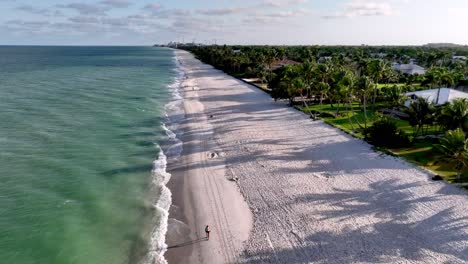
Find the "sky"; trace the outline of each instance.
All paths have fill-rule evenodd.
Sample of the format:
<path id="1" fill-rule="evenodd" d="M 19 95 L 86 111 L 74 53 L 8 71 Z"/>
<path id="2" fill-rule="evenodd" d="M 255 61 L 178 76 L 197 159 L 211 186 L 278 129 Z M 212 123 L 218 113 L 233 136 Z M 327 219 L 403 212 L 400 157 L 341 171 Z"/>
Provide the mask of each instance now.
<path id="1" fill-rule="evenodd" d="M 142 45 L 163 44 L 170 41 L 225 44 L 294 45 L 415 45 L 443 42 L 468 45 L 468 0 L 255 0 L 66 0 L 0 0 L 0 45 Z"/>

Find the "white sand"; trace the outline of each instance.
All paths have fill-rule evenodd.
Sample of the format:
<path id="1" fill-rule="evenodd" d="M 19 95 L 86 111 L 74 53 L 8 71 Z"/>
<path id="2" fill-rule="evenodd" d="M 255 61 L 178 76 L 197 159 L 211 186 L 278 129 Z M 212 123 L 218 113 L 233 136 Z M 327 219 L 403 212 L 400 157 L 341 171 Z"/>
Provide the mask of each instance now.
<path id="1" fill-rule="evenodd" d="M 186 95 L 187 127 L 193 129 L 183 145 L 189 149 L 183 156 L 184 161 L 179 174 L 184 175 L 183 214 L 195 239 L 194 232 L 202 233 L 205 223 L 212 222 L 214 239 L 179 251 L 179 259 L 169 256 L 173 263 L 376 263 L 468 263 L 468 198 L 465 191 L 441 182 L 432 182 L 425 172 L 396 158 L 374 152 L 371 146 L 321 122 L 313 122 L 303 114 L 280 103 L 276 103 L 265 93 L 193 59 L 190 54 L 178 51 L 183 63 L 191 72 L 189 82 L 198 87 L 198 92 L 188 87 Z M 253 226 L 250 230 L 250 218 L 245 205 L 234 184 L 225 178 L 234 176 L 238 177 L 240 190 L 254 216 Z M 209 151 L 221 155 L 216 159 L 206 158 Z M 171 248 L 168 255 L 178 255 Z"/>

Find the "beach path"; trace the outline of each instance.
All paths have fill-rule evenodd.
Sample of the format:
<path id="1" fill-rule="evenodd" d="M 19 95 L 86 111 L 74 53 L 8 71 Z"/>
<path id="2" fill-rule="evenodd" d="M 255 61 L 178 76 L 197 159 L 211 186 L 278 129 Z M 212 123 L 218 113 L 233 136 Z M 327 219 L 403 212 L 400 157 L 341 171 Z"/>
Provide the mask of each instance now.
<path id="1" fill-rule="evenodd" d="M 186 162 L 182 169 L 186 178 L 202 177 L 206 180 L 184 182 L 184 216 L 188 222 L 198 221 L 191 229 L 200 233 L 208 221 L 214 222 L 213 235 L 217 233 L 216 243 L 201 243 L 189 253 L 192 261 L 200 253 L 199 263 L 468 263 L 468 212 L 466 208 L 468 200 L 466 191 L 442 182 L 433 182 L 426 172 L 399 159 L 374 151 L 370 145 L 320 121 L 314 122 L 305 115 L 279 102 L 275 102 L 264 92 L 199 62 L 190 54 L 180 51 L 178 56 L 191 71 L 190 77 L 197 85 L 196 97 L 187 92 L 186 99 L 194 101 L 187 109 L 187 118 L 198 124 L 190 143 L 184 143 L 196 157 L 183 155 Z M 243 220 L 245 208 L 237 192 L 236 185 L 229 181 L 228 177 L 237 177 L 240 190 L 253 215 L 253 224 L 247 241 L 243 242 L 248 225 L 231 225 Z M 221 160 L 205 158 L 209 152 L 217 152 Z M 217 216 L 218 220 L 197 214 L 202 210 Z M 197 207 L 197 212 L 189 211 Z M 222 211 L 229 214 L 224 217 Z"/>

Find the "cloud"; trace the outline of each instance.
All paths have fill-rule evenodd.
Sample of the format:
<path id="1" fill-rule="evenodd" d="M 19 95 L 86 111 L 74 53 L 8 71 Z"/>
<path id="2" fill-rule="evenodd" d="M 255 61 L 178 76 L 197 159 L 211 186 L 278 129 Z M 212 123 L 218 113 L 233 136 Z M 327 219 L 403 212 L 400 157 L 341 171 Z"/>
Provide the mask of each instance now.
<path id="1" fill-rule="evenodd" d="M 214 9 L 198 10 L 197 12 L 200 14 L 210 16 L 215 16 L 228 15 L 240 13 L 245 11 L 249 9 L 250 8 L 243 7 L 240 7 L 236 8 L 230 8 Z"/>
<path id="2" fill-rule="evenodd" d="M 60 11 L 56 10 L 55 11 L 50 9 L 42 8 L 35 7 L 30 5 L 23 5 L 16 8 L 16 9 L 21 11 L 37 15 L 50 16 L 54 16 L 58 17 L 59 16 L 63 16 L 63 15 Z"/>
<path id="3" fill-rule="evenodd" d="M 80 16 L 76 17 L 72 17 L 68 19 L 70 21 L 74 23 L 80 23 L 84 24 L 95 23 L 99 23 L 100 21 L 99 19 L 93 16 Z"/>
<path id="4" fill-rule="evenodd" d="M 26 26 L 39 27 L 43 26 L 48 25 L 51 23 L 47 21 L 32 21 L 14 20 L 10 20 L 6 22 L 7 25 L 18 26 Z"/>
<path id="5" fill-rule="evenodd" d="M 367 16 L 388 16 L 394 14 L 394 11 L 390 3 L 386 2 L 377 2 L 365 0 L 354 0 L 345 5 L 344 11 L 340 11 L 333 14 L 323 16 L 323 18 L 347 18 Z"/>
<path id="6" fill-rule="evenodd" d="M 303 4 L 304 4 L 310 1 L 308 0 L 264 0 L 260 5 L 260 6 L 269 7 L 285 7 Z"/>
<path id="7" fill-rule="evenodd" d="M 74 10 L 83 15 L 104 15 L 107 10 L 108 12 L 109 8 L 110 7 L 107 7 L 99 5 L 92 4 L 78 3 L 72 3 L 63 5 L 57 5 L 57 7 L 66 9 L 70 9 Z"/>
<path id="8" fill-rule="evenodd" d="M 193 34 L 194 32 L 201 33 L 199 32 L 212 33 L 232 33 L 232 27 L 226 24 L 221 20 L 214 20 L 205 18 L 197 17 L 192 17 L 181 17 L 180 19 L 174 20 L 170 27 L 171 31 L 181 34 Z"/>
<path id="9" fill-rule="evenodd" d="M 49 10 L 40 8 L 34 7 L 30 5 L 23 5 L 18 7 L 15 9 L 22 11 L 34 14 L 47 15 L 51 12 Z"/>
<path id="10" fill-rule="evenodd" d="M 125 8 L 130 6 L 131 4 L 132 6 L 132 2 L 128 0 L 104 0 L 100 2 L 100 3 L 106 6 L 112 7 L 115 8 Z"/>
<path id="11" fill-rule="evenodd" d="M 265 16 L 279 18 L 288 18 L 305 16 L 305 15 L 309 14 L 309 12 L 304 10 L 296 10 L 292 11 L 284 11 L 273 13 L 266 14 Z"/>
<path id="12" fill-rule="evenodd" d="M 157 3 L 151 3 L 153 4 L 148 4 L 143 7 L 144 10 L 152 11 L 155 12 L 153 11 L 158 11 L 164 8 L 163 7 L 161 4 Z"/>
<path id="13" fill-rule="evenodd" d="M 191 15 L 193 13 L 189 10 L 185 9 L 169 9 L 163 8 L 165 7 L 160 4 L 156 3 L 157 4 L 149 4 L 143 7 L 143 10 L 151 13 L 152 16 L 163 19 L 177 19 L 181 17 L 186 17 Z M 148 13 L 144 15 L 148 16 Z"/>

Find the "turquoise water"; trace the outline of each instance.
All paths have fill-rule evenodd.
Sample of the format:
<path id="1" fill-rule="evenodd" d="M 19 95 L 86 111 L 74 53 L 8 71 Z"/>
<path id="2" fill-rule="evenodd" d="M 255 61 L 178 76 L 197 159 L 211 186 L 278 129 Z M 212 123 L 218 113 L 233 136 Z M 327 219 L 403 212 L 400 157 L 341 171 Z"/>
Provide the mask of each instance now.
<path id="1" fill-rule="evenodd" d="M 79 263 L 96 264 L 138 263 L 145 254 L 158 211 L 153 209 L 158 193 L 151 191 L 153 161 L 158 158 L 158 144 L 166 139 L 162 125 L 165 120 L 164 107 L 171 99 L 172 93 L 168 87 L 177 75 L 173 51 L 147 47 L 0 47 L 0 262 L 20 264 L 32 263 L 57 264 Z"/>

